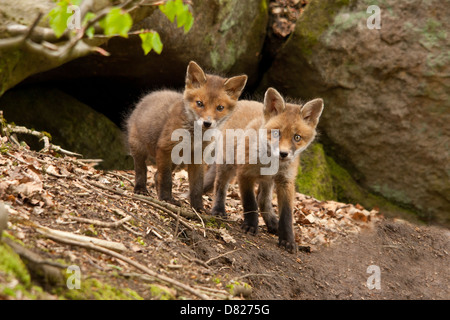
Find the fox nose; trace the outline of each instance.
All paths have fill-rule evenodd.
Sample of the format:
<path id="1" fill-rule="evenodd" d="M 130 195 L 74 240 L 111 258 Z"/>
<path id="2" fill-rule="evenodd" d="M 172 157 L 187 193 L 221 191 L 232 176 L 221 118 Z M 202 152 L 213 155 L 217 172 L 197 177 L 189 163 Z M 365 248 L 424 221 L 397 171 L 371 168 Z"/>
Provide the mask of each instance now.
<path id="1" fill-rule="evenodd" d="M 288 152 L 282 151 L 280 151 L 280 157 L 282 158 L 286 158 L 288 156 Z"/>
<path id="2" fill-rule="evenodd" d="M 205 121 L 204 120 L 203 125 L 207 128 L 211 127 L 212 123 L 213 122 L 207 121 Z"/>

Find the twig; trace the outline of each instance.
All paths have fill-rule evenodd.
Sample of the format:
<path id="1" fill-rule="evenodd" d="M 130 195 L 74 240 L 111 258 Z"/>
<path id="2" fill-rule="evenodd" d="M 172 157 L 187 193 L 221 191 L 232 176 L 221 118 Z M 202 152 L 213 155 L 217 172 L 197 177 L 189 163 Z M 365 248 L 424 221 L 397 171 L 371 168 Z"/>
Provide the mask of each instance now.
<path id="1" fill-rule="evenodd" d="M 83 155 L 78 153 L 72 152 L 64 149 L 59 146 L 51 144 L 50 145 L 50 149 L 70 156 L 74 156 L 83 157 Z"/>
<path id="2" fill-rule="evenodd" d="M 78 243 L 84 243 L 93 244 L 113 250 L 120 251 L 125 251 L 128 249 L 121 243 L 119 243 L 105 240 L 96 238 L 78 235 L 71 233 L 63 231 L 51 229 L 46 227 L 37 225 L 36 230 L 40 233 L 48 237 L 53 237 L 62 240 L 74 241 Z"/>
<path id="3" fill-rule="evenodd" d="M 133 217 L 129 216 L 128 216 L 118 221 L 112 222 L 106 222 L 97 220 L 89 219 L 78 217 L 67 215 L 67 219 L 68 218 L 72 220 L 84 223 L 86 223 L 102 227 L 111 228 L 116 228 L 120 226 L 131 219 Z"/>
<path id="4" fill-rule="evenodd" d="M 240 248 L 233 250 L 217 256 L 208 260 L 205 262 L 206 264 L 207 265 L 213 261 L 220 258 L 224 256 L 235 252 L 241 249 L 238 249 Z"/>
<path id="5" fill-rule="evenodd" d="M 177 237 L 179 224 L 180 216 L 180 210 L 178 210 L 177 215 L 176 224 L 175 233 L 174 231 L 174 236 Z"/>
<path id="6" fill-rule="evenodd" d="M 34 136 L 38 138 L 44 142 L 44 148 L 39 152 L 47 152 L 48 150 L 52 150 L 71 156 L 75 156 L 82 157 L 82 155 L 74 152 L 68 151 L 64 149 L 59 146 L 52 144 L 49 142 L 49 138 L 43 133 L 35 130 L 31 130 L 25 127 L 21 126 L 15 126 L 7 125 L 7 131 L 11 133 L 22 134 L 30 135 Z"/>
<path id="7" fill-rule="evenodd" d="M 43 14 L 43 12 L 39 12 L 37 17 L 25 35 L 24 40 L 30 38 L 35 29 L 42 18 Z"/>
<path id="8" fill-rule="evenodd" d="M 110 171 L 109 171 L 106 173 L 126 180 L 130 183 L 130 185 L 134 187 L 134 182 L 130 179 L 129 178 L 122 175 L 118 173 Z"/>
<path id="9" fill-rule="evenodd" d="M 201 222 L 204 229 L 206 229 L 206 227 L 202 218 L 198 212 L 193 208 L 193 211 Z M 203 230 L 203 234 L 206 239 L 206 232 L 207 231 Z"/>
<path id="10" fill-rule="evenodd" d="M 122 227 L 129 232 L 139 237 L 142 237 L 144 234 L 140 232 L 134 230 L 128 226 L 124 224 L 123 223 Z"/>
<path id="11" fill-rule="evenodd" d="M 208 269 L 210 269 L 210 267 L 203 261 L 199 259 L 190 257 L 186 255 L 183 253 L 181 253 L 182 256 L 188 260 L 192 262 L 194 262 Z"/>

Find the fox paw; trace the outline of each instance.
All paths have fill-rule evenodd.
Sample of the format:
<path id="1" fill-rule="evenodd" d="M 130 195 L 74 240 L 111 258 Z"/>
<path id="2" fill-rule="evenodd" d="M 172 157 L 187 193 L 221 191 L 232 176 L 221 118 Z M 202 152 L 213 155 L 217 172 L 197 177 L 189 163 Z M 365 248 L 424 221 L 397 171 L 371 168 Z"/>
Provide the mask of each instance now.
<path id="1" fill-rule="evenodd" d="M 172 198 L 168 199 L 159 199 L 161 200 L 176 206 L 180 206 L 181 208 L 181 202 L 177 200 L 173 199 L 175 198 Z"/>
<path id="2" fill-rule="evenodd" d="M 291 241 L 279 239 L 279 243 L 278 246 L 285 249 L 286 250 L 290 253 L 295 254 L 297 251 L 297 243 L 296 245 L 295 241 Z"/>
<path id="3" fill-rule="evenodd" d="M 257 234 L 258 230 L 258 225 L 251 225 L 244 222 L 241 227 L 245 233 L 249 233 L 255 235 Z"/>
<path id="4" fill-rule="evenodd" d="M 278 227 L 279 223 L 277 218 L 266 221 L 266 225 L 270 234 L 278 234 Z"/>
<path id="5" fill-rule="evenodd" d="M 135 187 L 134 189 L 134 193 L 136 194 L 145 195 L 143 196 L 148 196 L 150 195 L 146 187 L 145 186 L 143 187 Z"/>
<path id="6" fill-rule="evenodd" d="M 216 216 L 222 217 L 226 217 L 227 215 L 224 209 L 220 209 L 220 208 L 213 207 L 211 211 L 211 215 Z"/>

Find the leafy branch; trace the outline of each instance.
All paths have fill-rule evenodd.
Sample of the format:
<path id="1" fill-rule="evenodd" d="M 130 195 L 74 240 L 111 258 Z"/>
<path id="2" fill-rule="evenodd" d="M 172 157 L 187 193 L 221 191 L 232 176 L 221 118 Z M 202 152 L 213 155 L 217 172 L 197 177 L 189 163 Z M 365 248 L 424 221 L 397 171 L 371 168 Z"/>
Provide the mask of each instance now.
<path id="1" fill-rule="evenodd" d="M 0 40 L 0 50 L 14 48 L 21 46 L 29 51 L 43 55 L 53 60 L 63 62 L 93 52 L 97 52 L 104 55 L 110 55 L 105 50 L 98 47 L 105 40 L 116 36 L 127 37 L 131 35 L 139 35 L 144 53 L 147 54 L 152 50 L 159 54 L 162 52 L 163 46 L 158 32 L 154 30 L 143 29 L 136 31 L 130 31 L 134 22 L 131 13 L 135 10 L 147 7 L 158 7 L 160 11 L 164 13 L 171 22 L 177 21 L 177 27 L 183 27 L 186 34 L 191 29 L 194 21 L 189 4 L 179 0 L 127 0 L 113 6 L 107 6 L 95 12 L 91 11 L 95 0 L 59 0 L 56 5 L 45 17 L 48 21 L 50 28 L 40 27 L 39 23 L 44 17 L 41 11 L 30 27 L 19 25 L 11 25 L 7 27 L 8 32 L 14 37 Z"/>

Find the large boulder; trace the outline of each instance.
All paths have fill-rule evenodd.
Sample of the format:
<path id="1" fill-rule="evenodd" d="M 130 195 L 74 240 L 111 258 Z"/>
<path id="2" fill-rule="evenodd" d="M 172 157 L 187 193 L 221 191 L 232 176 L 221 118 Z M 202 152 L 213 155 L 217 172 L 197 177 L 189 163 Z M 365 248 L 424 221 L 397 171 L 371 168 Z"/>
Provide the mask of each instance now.
<path id="1" fill-rule="evenodd" d="M 411 206 L 433 220 L 442 223 L 450 224 L 450 157 L 449 153 L 450 131 L 450 19 L 450 7 L 446 1 L 390 0 L 376 2 L 359 0 L 345 1 L 317 0 L 310 3 L 298 22 L 294 33 L 283 47 L 263 80 L 260 90 L 272 85 L 289 96 L 306 99 L 319 96 L 325 98 L 325 108 L 321 119 L 320 128 L 334 153 L 351 169 L 358 181 L 371 190 L 403 205 Z M 367 20 L 372 14 L 366 12 L 369 5 L 378 4 L 381 10 L 381 29 L 368 29 Z"/>
<path id="2" fill-rule="evenodd" d="M 45 86 L 32 86 L 30 87 L 17 87 L 6 92 L 0 99 L 0 110 L 3 110 L 6 121 L 37 130 L 49 132 L 52 138 L 52 143 L 58 145 L 67 150 L 80 153 L 86 158 L 104 160 L 98 168 L 105 169 L 130 169 L 134 166 L 125 146 L 123 132 L 105 116 L 93 110 L 88 106 L 59 90 Z"/>
<path id="3" fill-rule="evenodd" d="M 67 37 L 63 36 L 58 40 L 49 26 L 47 15 L 57 4 L 51 0 L 0 0 L 0 96 L 6 91 L 30 76 L 55 68 L 69 61 L 92 53 L 90 46 L 98 46 L 106 42 L 107 38 L 98 38 L 86 41 L 80 41 L 69 51 L 62 51 L 58 54 L 52 50 L 46 49 L 40 45 L 42 41 L 58 42 L 59 45 L 67 43 Z M 111 2 L 107 0 L 98 0 L 94 1 L 83 1 L 80 6 L 82 11 L 98 12 L 103 9 L 111 6 Z M 135 24 L 156 10 L 156 6 L 143 6 L 130 13 Z M 40 14 L 42 14 L 37 26 L 24 42 L 25 33 L 23 27 L 28 33 L 28 28 L 33 25 Z M 120 0 L 117 3 L 127 1 Z"/>
<path id="4" fill-rule="evenodd" d="M 249 76 L 249 83 L 255 82 L 267 28 L 268 12 L 267 0 L 194 0 L 192 7 L 195 21 L 191 30 L 186 35 L 183 28 L 177 28 L 177 23 L 171 23 L 160 10 L 156 10 L 150 15 L 134 26 L 132 30 L 153 29 L 159 33 L 163 44 L 163 52 L 159 55 L 152 51 L 148 55 L 144 55 L 141 45 L 141 39 L 137 36 L 131 36 L 127 39 L 118 37 L 111 39 L 102 47 L 112 55 L 105 57 L 96 55 L 80 58 L 40 76 L 38 80 L 86 78 L 98 77 L 131 83 L 135 86 L 146 88 L 166 86 L 179 87 L 183 85 L 187 66 L 190 60 L 195 60 L 204 68 L 213 72 L 229 75 L 245 73 Z"/>

